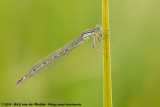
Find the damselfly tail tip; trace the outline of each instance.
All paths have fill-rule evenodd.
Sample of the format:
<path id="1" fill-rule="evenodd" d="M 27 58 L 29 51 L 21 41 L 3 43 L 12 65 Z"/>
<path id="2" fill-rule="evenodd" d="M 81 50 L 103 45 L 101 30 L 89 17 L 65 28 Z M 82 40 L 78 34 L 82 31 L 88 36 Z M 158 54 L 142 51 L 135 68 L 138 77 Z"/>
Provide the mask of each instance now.
<path id="1" fill-rule="evenodd" d="M 17 83 L 16 85 L 19 87 L 20 86 L 24 83 L 24 78 L 21 78 Z"/>
<path id="2" fill-rule="evenodd" d="M 19 83 L 16 84 L 18 88 L 20 86 L 23 84 L 18 84 Z"/>

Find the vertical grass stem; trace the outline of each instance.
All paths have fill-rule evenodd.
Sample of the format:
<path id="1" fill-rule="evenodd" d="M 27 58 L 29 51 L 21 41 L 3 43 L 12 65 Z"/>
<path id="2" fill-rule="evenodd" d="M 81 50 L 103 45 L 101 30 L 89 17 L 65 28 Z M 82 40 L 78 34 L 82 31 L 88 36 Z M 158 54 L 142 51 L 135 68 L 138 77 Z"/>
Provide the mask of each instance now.
<path id="1" fill-rule="evenodd" d="M 102 25 L 103 31 L 105 38 L 103 40 L 103 48 L 104 46 L 103 51 L 103 107 L 112 107 L 112 97 L 111 82 L 111 65 L 110 50 L 110 38 L 109 23 L 109 5 L 108 0 L 102 0 Z"/>

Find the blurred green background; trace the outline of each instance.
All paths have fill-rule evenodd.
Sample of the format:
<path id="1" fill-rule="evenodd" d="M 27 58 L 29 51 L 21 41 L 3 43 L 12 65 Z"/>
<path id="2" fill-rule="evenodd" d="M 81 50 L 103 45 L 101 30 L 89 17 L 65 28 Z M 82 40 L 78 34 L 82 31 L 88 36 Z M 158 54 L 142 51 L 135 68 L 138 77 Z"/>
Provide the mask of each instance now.
<path id="1" fill-rule="evenodd" d="M 17 81 L 22 77 L 27 74 L 31 66 L 36 62 L 56 50 L 60 48 L 67 43 L 80 35 L 84 31 L 93 27 L 97 24 L 101 25 L 102 21 L 102 13 L 101 0 L 24 0 L 0 0 L 0 99 L 1 103 L 62 103 L 81 103 L 83 107 L 103 107 L 103 71 L 102 54 L 92 48 L 92 40 L 91 40 L 76 48 L 71 52 L 53 69 L 50 72 L 30 78 L 23 85 L 19 87 L 16 86 Z M 113 99 L 113 107 L 156 107 L 160 106 L 160 29 L 159 31 L 160 21 L 159 7 L 160 1 L 156 0 L 124 0 L 118 1 L 110 0 L 110 20 L 111 42 L 112 87 Z"/>

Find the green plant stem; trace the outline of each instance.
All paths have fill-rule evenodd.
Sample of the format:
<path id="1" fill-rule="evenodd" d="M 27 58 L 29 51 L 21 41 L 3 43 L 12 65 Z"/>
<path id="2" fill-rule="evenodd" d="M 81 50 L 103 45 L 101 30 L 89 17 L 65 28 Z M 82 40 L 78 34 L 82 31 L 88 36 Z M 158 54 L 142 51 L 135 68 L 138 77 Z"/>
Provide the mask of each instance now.
<path id="1" fill-rule="evenodd" d="M 102 26 L 104 35 L 103 44 L 103 107 L 112 107 L 112 97 L 111 82 L 111 67 L 110 52 L 110 38 L 109 34 L 110 36 L 109 27 L 109 9 L 108 0 L 102 0 Z"/>

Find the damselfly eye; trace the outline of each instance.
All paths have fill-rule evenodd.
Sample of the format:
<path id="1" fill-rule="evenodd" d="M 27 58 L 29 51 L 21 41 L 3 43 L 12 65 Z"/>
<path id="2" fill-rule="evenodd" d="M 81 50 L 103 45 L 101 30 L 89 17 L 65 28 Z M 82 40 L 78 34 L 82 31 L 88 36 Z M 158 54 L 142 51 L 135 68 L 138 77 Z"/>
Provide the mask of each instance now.
<path id="1" fill-rule="evenodd" d="M 101 32 L 101 26 L 97 25 L 96 24 L 95 29 L 99 32 Z"/>

